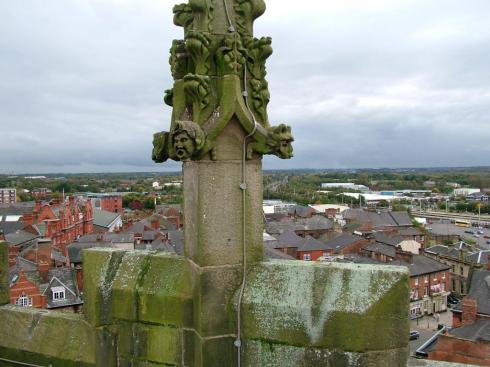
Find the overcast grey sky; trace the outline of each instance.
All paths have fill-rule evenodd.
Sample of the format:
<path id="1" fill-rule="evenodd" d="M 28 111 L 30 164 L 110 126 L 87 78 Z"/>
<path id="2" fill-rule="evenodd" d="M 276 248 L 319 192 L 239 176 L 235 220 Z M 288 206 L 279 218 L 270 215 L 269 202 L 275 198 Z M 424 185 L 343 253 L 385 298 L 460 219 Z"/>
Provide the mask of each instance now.
<path id="1" fill-rule="evenodd" d="M 295 158 L 283 161 L 275 157 L 266 157 L 264 168 L 320 168 L 490 165 L 490 26 L 490 2 L 486 0 L 306 0 L 300 1 L 266 0 L 268 9 L 256 22 L 255 36 L 273 36 L 274 54 L 268 59 L 268 77 L 271 94 L 269 117 L 273 124 L 285 122 L 293 126 Z M 176 2 L 167 0 L 30 0 L 14 1 L 2 0 L 0 16 L 0 173 L 51 172 L 156 171 L 180 169 L 177 163 L 153 164 L 150 157 L 152 133 L 168 129 L 171 110 L 162 103 L 163 91 L 172 85 L 168 63 L 168 50 L 173 38 L 182 38 L 182 29 L 173 25 L 171 9 Z"/>

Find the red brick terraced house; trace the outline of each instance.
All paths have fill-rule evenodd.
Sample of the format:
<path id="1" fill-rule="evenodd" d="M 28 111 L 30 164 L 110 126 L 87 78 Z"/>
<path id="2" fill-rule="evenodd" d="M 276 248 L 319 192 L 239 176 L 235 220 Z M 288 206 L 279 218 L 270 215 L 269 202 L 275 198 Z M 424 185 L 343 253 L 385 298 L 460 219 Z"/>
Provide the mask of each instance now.
<path id="1" fill-rule="evenodd" d="M 32 212 L 22 215 L 22 221 L 26 224 L 35 225 L 39 230 L 43 238 L 50 238 L 53 246 L 59 249 L 63 256 L 68 257 L 66 246 L 74 241 L 79 237 L 93 232 L 93 213 L 92 206 L 90 201 L 75 201 L 74 197 L 70 197 L 69 200 L 57 205 L 42 204 L 37 202 Z"/>

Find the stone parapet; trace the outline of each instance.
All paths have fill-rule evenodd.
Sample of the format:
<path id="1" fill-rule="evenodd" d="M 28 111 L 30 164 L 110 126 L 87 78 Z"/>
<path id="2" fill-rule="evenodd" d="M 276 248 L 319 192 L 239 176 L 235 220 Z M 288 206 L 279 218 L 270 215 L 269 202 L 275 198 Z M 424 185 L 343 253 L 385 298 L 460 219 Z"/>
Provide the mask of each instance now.
<path id="1" fill-rule="evenodd" d="M 0 305 L 7 304 L 10 302 L 10 297 L 8 277 L 8 268 L 9 270 L 8 261 L 8 246 L 6 242 L 0 240 Z"/>
<path id="2" fill-rule="evenodd" d="M 237 349 L 233 346 L 237 333 L 236 314 L 241 268 L 237 266 L 200 267 L 186 258 L 170 254 L 106 249 L 92 249 L 84 252 L 85 290 L 85 316 L 35 310 L 13 306 L 0 307 L 0 323 L 10 327 L 0 330 L 0 356 L 21 362 L 44 361 L 54 366 L 196 366 L 237 366 Z M 377 366 L 380 361 L 389 366 L 406 366 L 408 334 L 408 274 L 405 268 L 398 267 L 274 260 L 256 263 L 250 268 L 242 304 L 242 366 Z"/>
<path id="3" fill-rule="evenodd" d="M 91 367 L 96 365 L 96 330 L 84 320 L 82 315 L 35 309 L 10 305 L 0 307 L 0 365 L 7 365 L 6 360 L 17 361 L 41 366 L 66 367 Z M 19 364 L 11 364 L 15 366 Z"/>

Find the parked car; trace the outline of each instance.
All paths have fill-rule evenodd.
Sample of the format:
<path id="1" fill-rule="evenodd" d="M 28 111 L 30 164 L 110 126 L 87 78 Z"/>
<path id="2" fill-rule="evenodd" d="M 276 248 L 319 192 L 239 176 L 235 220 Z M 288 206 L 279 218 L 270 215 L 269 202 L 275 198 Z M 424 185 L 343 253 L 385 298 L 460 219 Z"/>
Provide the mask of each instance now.
<path id="1" fill-rule="evenodd" d="M 490 239 L 490 236 L 486 235 L 484 235 L 483 238 L 488 239 Z"/>
<path id="2" fill-rule="evenodd" d="M 465 230 L 464 233 L 470 234 L 474 234 L 474 232 L 470 230 Z"/>
<path id="3" fill-rule="evenodd" d="M 486 244 L 489 244 L 490 246 L 490 240 L 488 240 L 487 239 Z"/>
<path id="4" fill-rule="evenodd" d="M 482 230 L 478 230 L 477 233 L 481 235 L 483 235 L 484 232 Z"/>
<path id="5" fill-rule="evenodd" d="M 408 339 L 413 340 L 415 340 L 419 338 L 420 336 L 419 332 L 417 331 L 410 331 L 410 338 Z"/>

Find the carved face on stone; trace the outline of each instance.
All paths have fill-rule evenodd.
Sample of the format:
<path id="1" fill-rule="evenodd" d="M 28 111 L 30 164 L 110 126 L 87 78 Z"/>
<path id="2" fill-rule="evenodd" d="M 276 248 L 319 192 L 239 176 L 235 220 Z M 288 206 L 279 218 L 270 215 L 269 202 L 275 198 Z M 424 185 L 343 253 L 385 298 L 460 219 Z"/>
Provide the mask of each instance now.
<path id="1" fill-rule="evenodd" d="M 276 153 L 277 156 L 284 159 L 290 159 L 293 155 L 293 150 L 292 143 L 294 139 L 291 132 L 291 127 L 281 124 L 275 128 L 273 133 L 274 139 L 277 142 Z"/>
<path id="2" fill-rule="evenodd" d="M 186 160 L 190 159 L 196 150 L 196 146 L 194 140 L 189 135 L 186 131 L 178 131 L 173 137 L 173 147 L 175 152 L 177 156 L 180 160 Z"/>

